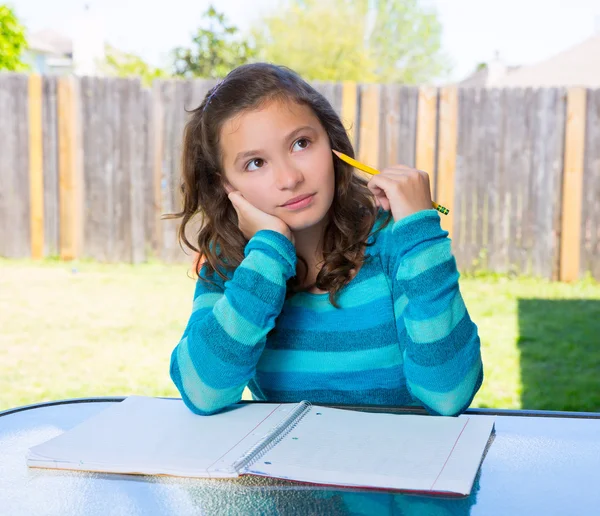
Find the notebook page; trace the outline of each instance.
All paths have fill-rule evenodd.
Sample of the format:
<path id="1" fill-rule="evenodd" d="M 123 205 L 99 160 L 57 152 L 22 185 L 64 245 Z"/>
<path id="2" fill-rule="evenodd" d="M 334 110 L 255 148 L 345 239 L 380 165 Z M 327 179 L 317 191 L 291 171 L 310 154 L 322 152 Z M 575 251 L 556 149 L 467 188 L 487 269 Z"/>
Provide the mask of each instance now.
<path id="1" fill-rule="evenodd" d="M 425 491 L 429 490 L 444 491 L 445 487 L 439 477 L 459 437 L 464 430 L 469 418 L 462 416 L 458 418 L 367 413 L 313 406 L 306 416 L 279 444 L 264 455 L 248 469 L 255 474 L 318 483 L 353 486 L 364 486 Z M 472 460 L 455 474 L 473 479 L 479 466 L 479 460 Z"/>
<path id="2" fill-rule="evenodd" d="M 268 404 L 244 405 L 210 416 L 199 416 L 192 413 L 181 400 L 170 400 L 146 397 L 132 396 L 100 413 L 54 439 L 30 449 L 28 465 L 32 466 L 126 473 L 160 474 L 190 476 L 237 476 L 230 466 L 238 457 L 262 438 L 266 432 L 284 418 L 294 405 Z"/>

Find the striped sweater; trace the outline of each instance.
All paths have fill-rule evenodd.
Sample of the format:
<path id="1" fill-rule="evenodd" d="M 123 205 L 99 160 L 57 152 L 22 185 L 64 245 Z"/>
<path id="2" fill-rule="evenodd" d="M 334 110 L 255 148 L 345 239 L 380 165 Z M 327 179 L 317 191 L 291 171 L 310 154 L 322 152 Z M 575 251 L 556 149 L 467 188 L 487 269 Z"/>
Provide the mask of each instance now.
<path id="1" fill-rule="evenodd" d="M 422 405 L 432 414 L 457 415 L 467 408 L 481 384 L 483 377 L 479 338 L 476 325 L 471 321 L 459 290 L 459 276 L 447 232 L 441 229 L 438 212 L 426 209 L 371 233 L 363 264 L 357 274 L 338 294 L 339 309 L 330 304 L 328 294 L 298 293 L 286 299 L 286 281 L 295 274 L 296 260 L 295 247 L 284 235 L 271 231 L 258 231 L 247 244 L 243 261 L 224 282 L 215 275 L 210 278 L 216 285 L 197 280 L 192 313 L 181 339 L 171 355 L 170 374 L 186 405 L 197 414 L 208 415 L 240 400 L 243 391 L 248 385 L 254 399 L 281 402 L 308 400 L 314 403 Z M 384 218 L 383 212 L 376 223 L 376 228 Z"/>

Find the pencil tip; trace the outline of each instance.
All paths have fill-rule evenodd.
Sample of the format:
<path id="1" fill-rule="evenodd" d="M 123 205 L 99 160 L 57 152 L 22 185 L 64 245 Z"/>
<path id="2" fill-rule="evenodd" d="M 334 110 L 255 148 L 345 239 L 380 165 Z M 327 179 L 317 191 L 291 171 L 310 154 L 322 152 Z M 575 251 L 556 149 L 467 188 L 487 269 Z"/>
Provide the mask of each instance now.
<path id="1" fill-rule="evenodd" d="M 333 149 L 332 148 L 332 152 L 338 156 L 338 157 L 340 156 L 340 152 Z"/>

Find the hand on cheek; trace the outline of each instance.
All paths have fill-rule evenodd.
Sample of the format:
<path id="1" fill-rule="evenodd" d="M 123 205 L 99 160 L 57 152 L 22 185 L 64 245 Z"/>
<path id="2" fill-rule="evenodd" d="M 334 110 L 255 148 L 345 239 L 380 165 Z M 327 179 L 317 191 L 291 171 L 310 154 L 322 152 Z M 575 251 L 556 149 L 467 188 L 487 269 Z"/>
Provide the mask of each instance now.
<path id="1" fill-rule="evenodd" d="M 225 183 L 225 189 L 238 217 L 238 227 L 246 239 L 250 240 L 258 231 L 265 230 L 271 230 L 282 234 L 288 238 L 294 244 L 293 234 L 287 225 L 280 219 L 272 215 L 268 214 L 257 208 L 247 200 L 244 197 L 239 191 L 234 190 L 231 185 Z"/>

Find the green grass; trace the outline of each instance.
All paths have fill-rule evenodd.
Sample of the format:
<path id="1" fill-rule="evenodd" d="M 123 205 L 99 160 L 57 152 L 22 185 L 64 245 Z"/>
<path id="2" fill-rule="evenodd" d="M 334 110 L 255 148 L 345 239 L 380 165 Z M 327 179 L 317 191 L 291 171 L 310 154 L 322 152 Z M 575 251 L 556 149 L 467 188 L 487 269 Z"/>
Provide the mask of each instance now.
<path id="1" fill-rule="evenodd" d="M 42 401 L 76 397 L 138 394 L 147 395 L 178 396 L 168 374 L 170 353 L 180 337 L 190 311 L 194 282 L 189 276 L 189 267 L 154 263 L 137 266 L 88 263 L 67 264 L 56 261 L 43 262 L 0 260 L 0 409 Z M 461 278 L 461 289 L 473 320 L 478 324 L 484 354 L 485 382 L 472 405 L 484 407 L 600 411 L 600 285 L 590 280 L 570 285 L 525 278 L 509 279 L 500 275 Z"/>

